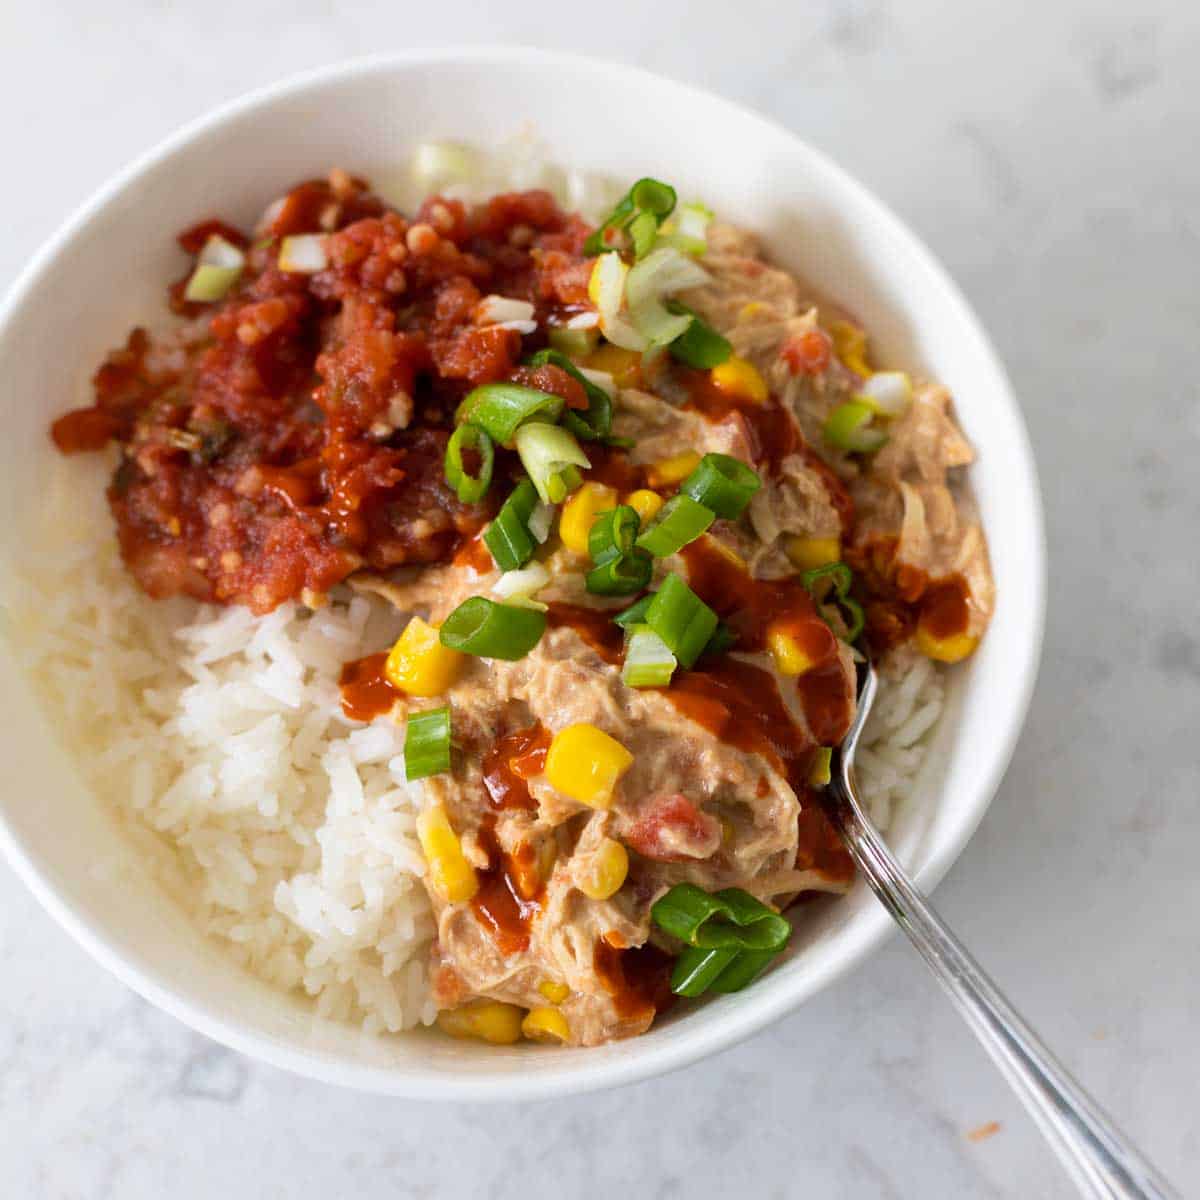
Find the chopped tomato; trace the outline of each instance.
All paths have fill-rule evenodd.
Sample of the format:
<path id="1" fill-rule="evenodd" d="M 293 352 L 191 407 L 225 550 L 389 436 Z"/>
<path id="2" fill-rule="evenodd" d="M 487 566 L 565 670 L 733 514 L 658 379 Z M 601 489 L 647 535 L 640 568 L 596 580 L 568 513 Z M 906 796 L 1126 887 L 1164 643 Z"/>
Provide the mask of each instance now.
<path id="1" fill-rule="evenodd" d="M 787 339 L 782 348 L 781 354 L 793 375 L 808 374 L 818 374 L 827 368 L 831 359 L 831 340 L 822 330 L 814 329 Z"/>
<path id="2" fill-rule="evenodd" d="M 677 793 L 653 798 L 648 802 L 632 825 L 623 832 L 623 839 L 629 847 L 645 857 L 658 861 L 673 862 L 708 858 L 718 849 L 721 839 L 721 826 L 716 818 L 700 809 L 684 795 Z"/>

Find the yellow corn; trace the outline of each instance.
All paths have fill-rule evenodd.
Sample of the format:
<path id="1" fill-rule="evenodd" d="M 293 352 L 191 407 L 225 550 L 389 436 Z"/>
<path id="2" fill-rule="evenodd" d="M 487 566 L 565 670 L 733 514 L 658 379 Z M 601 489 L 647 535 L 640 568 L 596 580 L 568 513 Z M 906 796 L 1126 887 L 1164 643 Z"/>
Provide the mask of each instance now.
<path id="1" fill-rule="evenodd" d="M 564 982 L 547 979 L 538 984 L 538 992 L 551 1003 L 557 1005 L 562 1003 L 570 996 L 570 988 Z"/>
<path id="2" fill-rule="evenodd" d="M 658 493 L 648 489 L 638 489 L 623 497 L 622 502 L 631 507 L 636 511 L 643 525 L 650 521 L 664 505 L 664 499 Z"/>
<path id="3" fill-rule="evenodd" d="M 591 369 L 605 372 L 611 375 L 616 385 L 621 388 L 636 387 L 640 381 L 641 373 L 641 357 L 640 353 L 617 346 L 611 343 L 604 343 L 589 358 L 586 365 Z"/>
<path id="4" fill-rule="evenodd" d="M 462 853 L 460 840 L 451 826 L 444 809 L 439 803 L 426 809 L 418 816 L 416 824 L 418 836 L 430 873 L 431 883 L 441 896 L 449 903 L 465 902 L 475 895 L 478 888 L 478 880 L 474 869 Z"/>
<path id="5" fill-rule="evenodd" d="M 430 697 L 442 694 L 454 683 L 461 669 L 463 654 L 440 644 L 438 627 L 428 624 L 419 617 L 413 617 L 390 651 L 385 664 L 385 676 L 394 686 L 411 695 L 419 697 Z"/>
<path id="6" fill-rule="evenodd" d="M 862 329 L 850 322 L 843 320 L 835 320 L 829 325 L 836 355 L 843 364 L 862 377 L 867 378 L 872 372 L 867 359 L 867 337 Z"/>
<path id="7" fill-rule="evenodd" d="M 786 548 L 787 556 L 797 569 L 803 571 L 810 570 L 839 560 L 841 555 L 839 538 L 822 538 L 794 536 L 787 541 Z"/>
<path id="8" fill-rule="evenodd" d="M 616 893 L 624 883 L 628 872 L 629 861 L 626 849 L 620 842 L 610 838 L 604 838 L 587 870 L 580 875 L 579 888 L 588 897 L 595 900 L 606 900 Z"/>
<path id="9" fill-rule="evenodd" d="M 957 663 L 967 657 L 976 649 L 980 638 L 966 633 L 954 634 L 944 638 L 937 637 L 930 633 L 918 623 L 916 634 L 916 644 L 921 653 L 934 660 L 948 664 Z"/>
<path id="10" fill-rule="evenodd" d="M 812 668 L 815 663 L 790 633 L 783 630 L 769 630 L 767 636 L 767 645 L 779 672 L 786 676 L 797 676 L 803 674 Z"/>
<path id="11" fill-rule="evenodd" d="M 567 1043 L 570 1035 L 567 1020 L 558 1009 L 547 1007 L 541 1007 L 530 1010 L 521 1023 L 521 1031 L 528 1040 L 551 1043 Z"/>
<path id="12" fill-rule="evenodd" d="M 831 781 L 831 747 L 819 747 L 816 751 L 810 768 L 808 783 L 814 787 L 826 787 Z"/>
<path id="13" fill-rule="evenodd" d="M 732 820 L 724 816 L 720 816 L 719 821 L 721 828 L 721 836 L 722 844 L 728 846 L 732 844 L 736 835 L 736 828 Z"/>
<path id="14" fill-rule="evenodd" d="M 522 1032 L 522 1011 L 518 1006 L 491 1000 L 475 1000 L 456 1008 L 439 1012 L 437 1016 L 437 1024 L 445 1033 L 457 1038 L 474 1038 L 494 1044 L 512 1044 L 520 1040 Z"/>
<path id="15" fill-rule="evenodd" d="M 766 402 L 769 394 L 767 384 L 758 370 L 748 361 L 737 356 L 731 356 L 726 361 L 711 369 L 710 376 L 713 384 L 727 394 L 747 399 L 758 405 Z"/>
<path id="16" fill-rule="evenodd" d="M 649 481 L 654 488 L 682 482 L 699 464 L 701 455 L 694 451 L 690 451 L 653 463 L 648 469 Z"/>
<path id="17" fill-rule="evenodd" d="M 588 541 L 591 528 L 598 513 L 615 507 L 617 503 L 617 493 L 612 487 L 595 482 L 585 482 L 571 497 L 562 508 L 559 524 L 559 533 L 565 545 L 577 554 L 586 555 L 588 551 Z"/>
<path id="18" fill-rule="evenodd" d="M 751 319 L 760 313 L 766 311 L 767 307 L 764 303 L 756 301 L 752 301 L 743 306 L 739 314 L 739 320 Z"/>
<path id="19" fill-rule="evenodd" d="M 545 765 L 545 774 L 551 785 L 570 798 L 594 808 L 606 808 L 610 806 L 617 781 L 632 764 L 633 757 L 622 744 L 592 724 L 578 723 L 567 727 L 555 735 L 548 752 Z"/>

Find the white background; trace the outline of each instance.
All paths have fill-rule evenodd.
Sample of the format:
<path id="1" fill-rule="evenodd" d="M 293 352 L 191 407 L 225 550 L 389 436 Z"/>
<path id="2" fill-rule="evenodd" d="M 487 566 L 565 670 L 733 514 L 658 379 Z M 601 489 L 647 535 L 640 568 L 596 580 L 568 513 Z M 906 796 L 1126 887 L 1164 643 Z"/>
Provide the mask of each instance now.
<path id="1" fill-rule="evenodd" d="M 1196 624 L 1200 424 L 1194 380 L 1199 306 L 1200 178 L 1196 157 L 1200 12 L 1192 2 L 872 0 L 510 4 L 216 0 L 203 3 L 0 0 L 0 280 L 9 280 L 49 232 L 110 173 L 186 120 L 247 89 L 337 58 L 410 45 L 503 40 L 590 51 L 700 83 L 771 114 L 838 158 L 911 222 L 963 285 L 999 344 L 1030 423 L 1047 502 L 1052 563 L 1047 648 L 1030 721 L 995 805 L 937 896 L 945 912 L 1070 1066 L 1186 1191 L 1200 1186 L 1199 878 L 1194 863 L 1200 829 L 1200 644 Z M 535 1105 L 438 1107 L 361 1096 L 302 1081 L 239 1058 L 150 1009 L 83 956 L 0 864 L 0 1195 L 19 1198 L 521 1197 L 1053 1197 L 1069 1194 L 1049 1153 L 906 945 L 894 941 L 870 963 L 752 1042 L 672 1077 L 589 1099 Z M 966 1135 L 993 1120 L 1002 1128 L 983 1142 Z"/>

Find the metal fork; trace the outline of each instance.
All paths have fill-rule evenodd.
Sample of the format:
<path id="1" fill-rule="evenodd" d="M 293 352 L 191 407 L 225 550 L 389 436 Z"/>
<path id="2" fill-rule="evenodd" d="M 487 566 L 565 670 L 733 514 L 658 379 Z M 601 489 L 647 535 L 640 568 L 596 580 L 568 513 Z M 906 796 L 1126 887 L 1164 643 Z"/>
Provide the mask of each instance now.
<path id="1" fill-rule="evenodd" d="M 1177 1197 L 1177 1193 L 1076 1083 L 996 987 L 900 867 L 862 807 L 855 793 L 853 761 L 862 730 L 877 694 L 878 678 L 870 662 L 858 667 L 858 709 L 851 729 L 834 757 L 831 784 L 821 792 L 827 813 L 838 829 L 866 881 L 911 940 L 1042 1131 L 1083 1195 L 1104 1198 Z"/>

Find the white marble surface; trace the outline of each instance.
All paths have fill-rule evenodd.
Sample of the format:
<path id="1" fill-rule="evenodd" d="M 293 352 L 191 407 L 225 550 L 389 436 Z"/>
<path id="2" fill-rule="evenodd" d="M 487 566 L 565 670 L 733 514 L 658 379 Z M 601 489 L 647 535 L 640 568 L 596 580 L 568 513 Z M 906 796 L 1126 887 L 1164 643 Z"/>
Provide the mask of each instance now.
<path id="1" fill-rule="evenodd" d="M 1197 839 L 1200 834 L 1200 637 L 1196 632 L 1199 415 L 1194 387 L 1200 188 L 1194 153 L 1200 11 L 1188 0 L 1074 0 L 1037 6 L 917 0 L 812 0 L 792 5 L 610 2 L 599 6 L 279 0 L 0 2 L 0 127 L 8 172 L 0 203 L 0 278 L 8 278 L 69 210 L 126 160 L 211 105 L 294 70 L 377 49 L 460 40 L 510 40 L 589 49 L 704 84 L 774 115 L 838 157 L 911 221 L 960 280 L 993 332 L 1025 406 L 1044 479 L 1052 564 L 1047 647 L 1031 720 L 995 805 L 937 897 L 944 910 L 1067 1062 L 1187 1191 L 1200 1190 L 1200 1039 Z M 288 1077 L 215 1046 L 134 998 L 63 935 L 5 866 L 0 865 L 0 1194 L 20 1198 L 458 1197 L 611 1196 L 1058 1197 L 1070 1194 L 1047 1150 L 906 946 L 894 941 L 869 964 L 751 1043 L 670 1078 L 578 1101 L 504 1108 L 426 1106 L 356 1095 Z M 967 1132 L 993 1120 L 1001 1131 L 978 1143 Z"/>

